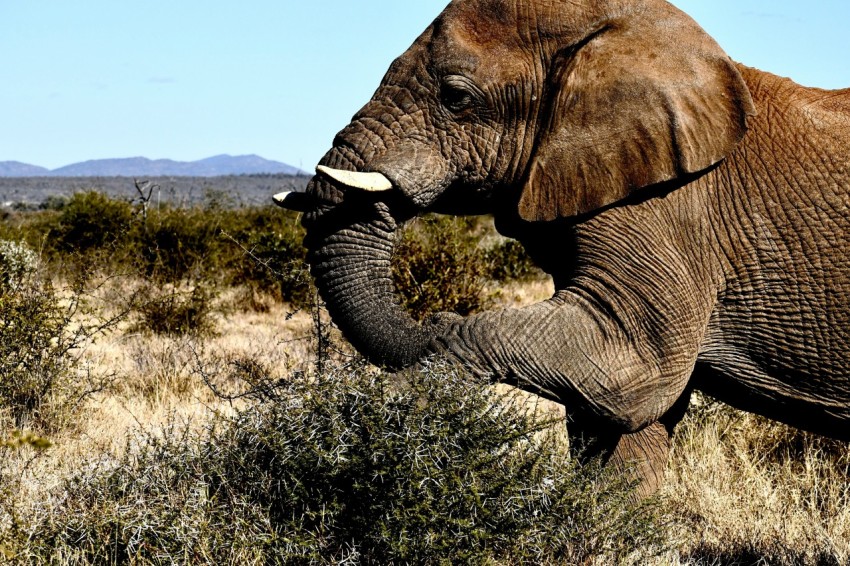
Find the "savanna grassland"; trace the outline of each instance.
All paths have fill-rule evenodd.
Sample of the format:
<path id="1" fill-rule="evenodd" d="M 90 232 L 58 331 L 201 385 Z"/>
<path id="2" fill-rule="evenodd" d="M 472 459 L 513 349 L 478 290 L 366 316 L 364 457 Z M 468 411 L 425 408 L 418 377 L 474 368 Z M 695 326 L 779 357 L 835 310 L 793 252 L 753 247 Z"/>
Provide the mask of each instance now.
<path id="1" fill-rule="evenodd" d="M 439 364 L 414 373 L 388 374 L 360 360 L 333 328 L 320 305 L 304 265 L 303 236 L 295 215 L 265 206 L 235 206 L 214 192 L 190 206 L 133 201 L 92 191 L 52 199 L 39 210 L 0 211 L 0 562 L 67 564 L 303 564 L 474 563 L 497 564 L 845 564 L 850 558 L 850 459 L 848 445 L 805 434 L 697 396 L 678 430 L 664 490 L 650 502 L 632 503 L 629 477 L 572 465 L 566 453 L 562 408 L 504 387 L 486 386 Z M 551 283 L 531 265 L 519 246 L 496 235 L 487 219 L 426 218 L 411 223 L 400 240 L 394 271 L 405 305 L 417 318 L 442 309 L 465 314 L 499 306 L 528 304 L 552 294 Z"/>

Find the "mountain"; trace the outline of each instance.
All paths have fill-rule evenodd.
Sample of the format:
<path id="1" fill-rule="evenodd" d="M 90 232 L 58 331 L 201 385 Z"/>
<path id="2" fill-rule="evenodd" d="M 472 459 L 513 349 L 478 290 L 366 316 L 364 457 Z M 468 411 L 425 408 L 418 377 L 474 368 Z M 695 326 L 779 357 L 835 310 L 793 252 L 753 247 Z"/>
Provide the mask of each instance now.
<path id="1" fill-rule="evenodd" d="M 49 170 L 45 168 L 15 161 L 5 161 L 0 163 L 0 177 L 18 177 L 41 176 L 49 174 Z"/>
<path id="2" fill-rule="evenodd" d="M 280 162 L 265 159 L 255 155 L 232 156 L 228 155 L 219 155 L 197 161 L 185 162 L 163 159 L 153 160 L 143 157 L 92 160 L 69 165 L 52 170 L 12 161 L 0 162 L 0 177 L 45 176 L 70 177 L 99 177 L 122 176 L 130 177 L 159 176 L 182 176 L 205 177 L 250 174 L 277 174 L 296 175 L 305 173 L 296 168 Z"/>
<path id="3" fill-rule="evenodd" d="M 99 176 L 103 177 L 112 176 L 134 176 L 191 175 L 183 172 L 189 168 L 189 163 L 182 163 L 166 159 L 152 160 L 142 157 L 92 160 L 64 166 L 50 171 L 51 175 L 63 177 L 68 176 Z"/>
<path id="4" fill-rule="evenodd" d="M 294 167 L 279 162 L 268 160 L 256 155 L 229 156 L 225 154 L 204 159 L 191 163 L 197 172 L 192 175 L 197 176 L 217 176 L 235 174 L 234 171 L 239 171 L 239 174 L 249 174 L 272 173 L 295 175 L 305 173 Z"/>

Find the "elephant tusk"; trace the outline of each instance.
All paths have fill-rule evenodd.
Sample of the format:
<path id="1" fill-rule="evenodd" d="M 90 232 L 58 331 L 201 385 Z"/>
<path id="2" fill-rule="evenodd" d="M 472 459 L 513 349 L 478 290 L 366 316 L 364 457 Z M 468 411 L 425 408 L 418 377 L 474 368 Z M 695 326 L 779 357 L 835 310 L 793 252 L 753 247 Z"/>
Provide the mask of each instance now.
<path id="1" fill-rule="evenodd" d="M 311 207 L 311 199 L 306 193 L 293 191 L 284 191 L 272 196 L 274 203 L 283 208 L 297 212 L 307 212 Z"/>
<path id="2" fill-rule="evenodd" d="M 392 183 L 383 174 L 376 172 L 357 172 L 330 168 L 325 166 L 320 165 L 316 167 L 317 173 L 322 174 L 346 186 L 372 192 L 379 192 L 388 190 L 392 188 Z"/>

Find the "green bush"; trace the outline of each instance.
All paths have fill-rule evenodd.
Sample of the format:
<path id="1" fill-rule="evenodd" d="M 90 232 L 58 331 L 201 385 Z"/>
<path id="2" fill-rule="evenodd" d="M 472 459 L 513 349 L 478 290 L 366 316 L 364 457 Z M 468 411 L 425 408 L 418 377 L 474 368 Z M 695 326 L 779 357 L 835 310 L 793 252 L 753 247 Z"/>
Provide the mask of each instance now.
<path id="1" fill-rule="evenodd" d="M 403 304 L 415 319 L 421 320 L 436 312 L 446 311 L 466 315 L 484 309 L 487 303 L 484 287 L 487 270 L 483 255 L 479 247 L 481 228 L 476 218 L 463 218 L 431 215 L 418 219 L 403 232 L 393 259 L 393 276 Z"/>
<path id="2" fill-rule="evenodd" d="M 261 295 L 301 307 L 309 305 L 314 293 L 302 243 L 304 232 L 295 214 L 272 206 L 228 208 L 224 199 L 212 192 L 206 205 L 186 208 L 165 204 L 155 207 L 148 206 L 145 213 L 128 203 L 96 192 L 87 192 L 45 203 L 45 210 L 14 213 L 0 224 L 0 239 L 26 240 L 31 246 L 44 246 L 55 272 L 73 276 L 73 270 L 106 274 L 136 272 L 154 282 L 173 285 L 188 281 L 219 285 L 241 285 L 247 287 L 252 297 Z M 491 298 L 485 289 L 490 283 L 529 278 L 538 273 L 517 241 L 493 239 L 492 228 L 485 220 L 431 215 L 414 221 L 404 230 L 393 263 L 394 277 L 405 305 L 418 320 L 438 311 L 452 311 L 465 315 L 487 308 Z"/>
<path id="3" fill-rule="evenodd" d="M 164 207 L 149 213 L 147 224 L 136 237 L 143 269 L 146 274 L 164 282 L 177 282 L 186 278 L 204 278 L 219 267 L 221 251 L 224 245 L 220 238 L 221 211 L 198 208 L 181 208 Z"/>
<path id="4" fill-rule="evenodd" d="M 48 245 L 48 234 L 53 233 L 58 225 L 59 212 L 53 210 L 48 211 L 26 212 L 14 212 L 4 215 L 0 213 L 0 240 L 25 242 L 31 249 L 51 252 L 55 251 L 56 245 Z M 46 259 L 51 259 L 45 254 L 40 254 Z"/>
<path id="5" fill-rule="evenodd" d="M 430 368 L 404 379 L 362 370 L 334 373 L 313 378 L 293 376 L 285 382 L 269 382 L 264 395 L 268 400 L 252 404 L 229 419 L 222 417 L 204 433 L 191 433 L 192 428 L 176 427 L 129 442 L 127 455 L 115 463 L 85 469 L 57 488 L 63 495 L 52 500 L 54 507 L 0 541 L 23 561 L 37 562 L 58 556 L 72 563 L 197 563 L 242 564 L 539 563 L 575 564 L 600 555 L 608 563 L 639 562 L 657 549 L 661 534 L 654 504 L 630 505 L 630 487 L 623 479 L 604 475 L 595 467 L 578 468 L 565 456 L 559 434 L 548 433 L 551 424 L 516 406 L 515 400 L 444 368 Z"/>
<path id="6" fill-rule="evenodd" d="M 0 287 L 0 415 L 10 419 L 16 427 L 28 426 L 48 430 L 55 430 L 64 426 L 70 418 L 67 409 L 82 396 L 85 384 L 79 373 L 79 348 L 98 330 L 90 325 L 72 322 L 81 306 L 79 292 L 61 298 L 50 284 L 30 273 L 16 281 L 14 286 Z"/>
<path id="7" fill-rule="evenodd" d="M 49 195 L 43 202 L 38 205 L 38 210 L 53 210 L 57 211 L 61 210 L 68 204 L 69 198 L 65 196 L 57 195 Z"/>
<path id="8" fill-rule="evenodd" d="M 288 302 L 297 307 L 303 307 L 309 305 L 314 293 L 312 281 L 306 261 L 306 254 L 301 242 L 303 235 L 298 231 L 291 229 L 274 232 L 259 232 L 248 236 L 243 255 L 235 266 L 234 283 L 247 285 L 253 290 L 272 296 L 277 300 Z"/>
<path id="9" fill-rule="evenodd" d="M 393 272 L 396 285 L 402 298 L 402 302 L 415 319 L 421 320 L 436 312 L 447 311 L 467 315 L 487 308 L 492 300 L 486 291 L 487 283 L 532 279 L 540 276 L 542 272 L 534 266 L 521 244 L 515 240 L 495 239 L 492 227 L 479 217 L 457 217 L 430 215 L 417 219 L 404 229 L 393 260 Z"/>
<path id="10" fill-rule="evenodd" d="M 200 280 L 225 285 L 246 285 L 253 290 L 268 294 L 275 299 L 294 303 L 300 307 L 308 303 L 312 287 L 305 261 L 305 252 L 302 246 L 303 232 L 294 215 L 281 211 L 275 207 L 258 207 L 239 209 L 224 208 L 214 201 L 205 207 L 183 208 L 164 207 L 149 211 L 146 225 L 137 232 L 135 245 L 141 249 L 139 256 L 144 273 L 153 280 L 170 283 L 188 280 Z"/>
<path id="11" fill-rule="evenodd" d="M 74 194 L 60 210 L 51 240 L 60 252 L 85 252 L 105 248 L 113 248 L 122 244 L 129 235 L 134 215 L 131 205 L 127 202 L 114 199 L 95 191 L 89 191 Z"/>
<path id="12" fill-rule="evenodd" d="M 214 330 L 213 311 L 214 289 L 202 283 L 196 283 L 188 287 L 161 286 L 148 283 L 140 297 L 137 298 L 138 304 L 137 311 L 141 319 L 135 324 L 135 330 L 152 332 L 156 334 L 177 336 L 186 334 L 199 335 L 211 334 Z"/>
<path id="13" fill-rule="evenodd" d="M 523 247 L 517 240 L 506 239 L 486 250 L 484 260 L 487 264 L 488 276 L 492 279 L 499 282 L 518 281 L 525 281 L 542 276 L 542 271 L 533 263 Z"/>

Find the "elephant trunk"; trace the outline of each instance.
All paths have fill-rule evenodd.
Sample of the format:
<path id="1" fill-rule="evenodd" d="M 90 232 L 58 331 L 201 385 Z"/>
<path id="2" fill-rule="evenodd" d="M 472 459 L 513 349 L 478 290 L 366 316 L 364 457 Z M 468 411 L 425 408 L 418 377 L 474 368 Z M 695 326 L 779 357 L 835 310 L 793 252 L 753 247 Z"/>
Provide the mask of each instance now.
<path id="1" fill-rule="evenodd" d="M 391 273 L 391 259 L 395 245 L 398 224 L 413 215 L 412 211 L 399 212 L 409 207 L 392 205 L 369 194 L 341 190 L 318 174 L 310 183 L 308 193 L 319 197 L 327 204 L 305 215 L 303 222 L 307 230 L 306 244 L 311 271 L 321 295 L 333 320 L 350 342 L 374 364 L 394 368 L 409 366 L 419 358 L 432 337 L 434 329 L 418 324 L 400 305 Z"/>

